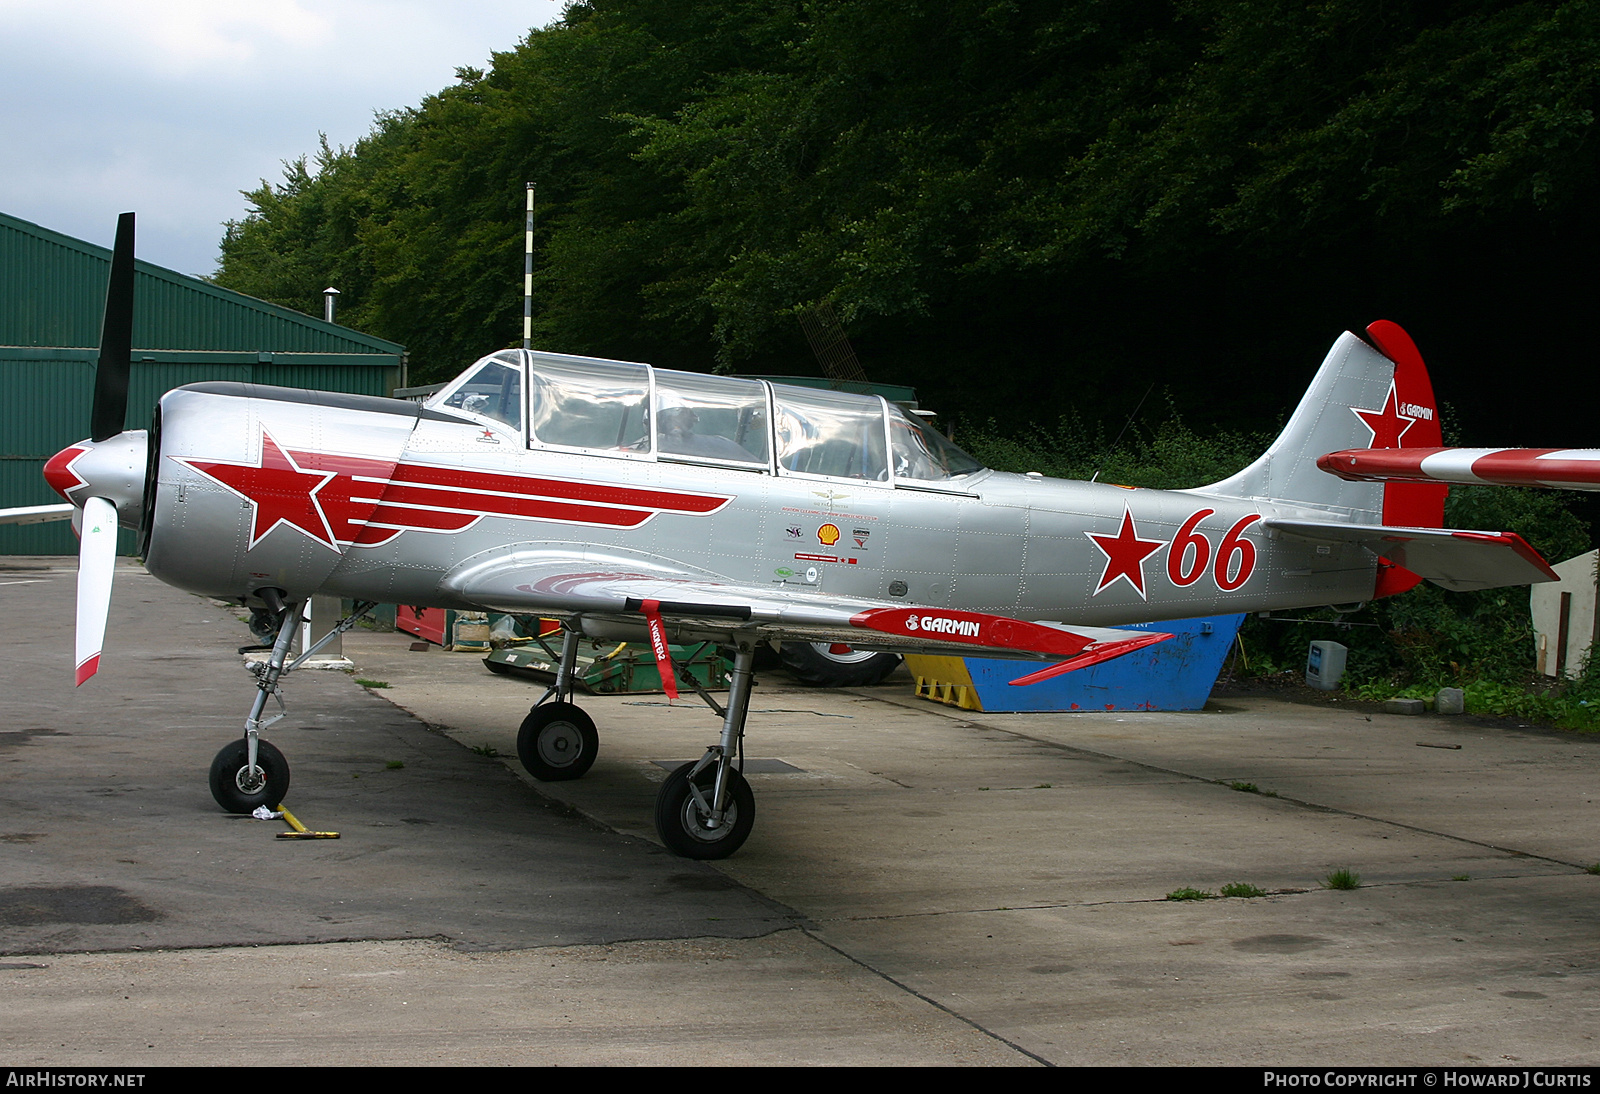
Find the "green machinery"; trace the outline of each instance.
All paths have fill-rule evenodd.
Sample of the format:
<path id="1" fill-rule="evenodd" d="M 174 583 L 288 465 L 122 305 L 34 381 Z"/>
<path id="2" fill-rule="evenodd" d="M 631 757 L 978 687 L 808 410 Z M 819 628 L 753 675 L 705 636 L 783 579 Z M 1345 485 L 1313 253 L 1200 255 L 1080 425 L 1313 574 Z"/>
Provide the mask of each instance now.
<path id="1" fill-rule="evenodd" d="M 594 695 L 663 692 L 661 677 L 654 655 L 647 644 L 584 642 L 580 648 L 576 663 L 577 689 Z M 486 667 L 496 673 L 523 676 L 534 682 L 548 686 L 554 684 L 560 657 L 544 641 L 538 640 L 536 644 L 496 650 L 483 659 Z M 704 690 L 727 690 L 730 666 L 713 643 L 669 646 L 672 661 L 681 676 L 686 673 Z"/>

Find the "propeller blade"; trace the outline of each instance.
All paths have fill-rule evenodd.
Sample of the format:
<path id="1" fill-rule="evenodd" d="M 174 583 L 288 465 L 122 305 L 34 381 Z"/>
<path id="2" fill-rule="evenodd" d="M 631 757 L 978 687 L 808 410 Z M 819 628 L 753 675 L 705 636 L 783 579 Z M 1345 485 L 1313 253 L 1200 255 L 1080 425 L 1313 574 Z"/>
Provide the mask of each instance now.
<path id="1" fill-rule="evenodd" d="M 81 528 L 77 594 L 76 631 L 76 685 L 80 685 L 97 672 L 109 608 L 116 554 L 118 527 L 115 506 L 106 498 L 90 497 L 84 503 Z"/>
<path id="2" fill-rule="evenodd" d="M 96 441 L 102 441 L 122 432 L 126 413 L 132 346 L 134 276 L 134 213 L 128 212 L 119 216 L 106 299 L 91 416 L 91 436 Z"/>

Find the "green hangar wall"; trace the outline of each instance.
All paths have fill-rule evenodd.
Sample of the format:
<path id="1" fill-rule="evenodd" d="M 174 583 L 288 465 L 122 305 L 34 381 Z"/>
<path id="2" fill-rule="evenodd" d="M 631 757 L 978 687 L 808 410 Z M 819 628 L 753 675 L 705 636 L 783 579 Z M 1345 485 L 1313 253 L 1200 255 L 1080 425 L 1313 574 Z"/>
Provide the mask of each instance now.
<path id="1" fill-rule="evenodd" d="M 111 251 L 0 212 L 0 508 L 59 503 L 42 478 L 43 464 L 57 451 L 87 436 L 99 339 Z M 169 389 L 196 381 L 225 380 L 386 396 L 405 383 L 404 347 L 136 260 L 133 350 L 126 428 L 147 428 L 155 402 Z M 78 546 L 67 522 L 0 527 L 0 554 L 75 554 Z"/>

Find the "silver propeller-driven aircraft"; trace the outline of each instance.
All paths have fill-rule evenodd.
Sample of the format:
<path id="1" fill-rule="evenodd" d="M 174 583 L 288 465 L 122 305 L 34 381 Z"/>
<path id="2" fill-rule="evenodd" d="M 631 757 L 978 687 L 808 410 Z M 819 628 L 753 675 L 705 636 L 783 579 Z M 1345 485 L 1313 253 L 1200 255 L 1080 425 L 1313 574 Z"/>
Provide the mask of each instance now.
<path id="1" fill-rule="evenodd" d="M 111 588 L 117 525 L 136 530 L 147 570 L 177 588 L 274 612 L 278 631 L 241 738 L 224 747 L 212 765 L 211 790 L 223 808 L 243 813 L 282 800 L 290 775 L 282 754 L 260 736 L 269 697 L 276 699 L 303 602 L 318 592 L 357 602 L 341 630 L 378 602 L 535 614 L 563 621 L 559 675 L 519 730 L 519 758 L 537 779 L 576 779 L 594 762 L 599 742 L 593 721 L 571 701 L 580 639 L 650 641 L 666 664 L 666 642 L 713 642 L 734 652 L 726 706 L 701 695 L 722 719 L 720 740 L 664 781 L 656 805 L 657 828 L 668 847 L 691 858 L 720 858 L 737 850 L 752 829 L 755 802 L 741 770 L 754 650 L 764 640 L 823 642 L 898 652 L 950 652 L 1050 662 L 1018 684 L 1121 656 L 1169 636 L 1114 627 L 1136 621 L 1362 602 L 1429 580 L 1454 590 L 1553 580 L 1549 566 L 1516 534 L 1441 529 L 1444 485 L 1342 481 L 1317 470 L 1316 458 L 1333 450 L 1439 446 L 1439 421 L 1426 369 L 1408 335 L 1384 320 L 1338 339 L 1282 433 L 1261 458 L 1229 479 L 1186 491 L 1146 490 L 991 471 L 880 397 L 654 369 L 642 364 L 506 349 L 477 362 L 425 403 L 221 382 L 190 384 L 162 397 L 150 430 L 123 431 L 132 311 L 132 215 L 119 224 L 90 437 L 54 456 L 44 472 L 81 526 L 77 667 L 80 684 L 97 669 Z"/>

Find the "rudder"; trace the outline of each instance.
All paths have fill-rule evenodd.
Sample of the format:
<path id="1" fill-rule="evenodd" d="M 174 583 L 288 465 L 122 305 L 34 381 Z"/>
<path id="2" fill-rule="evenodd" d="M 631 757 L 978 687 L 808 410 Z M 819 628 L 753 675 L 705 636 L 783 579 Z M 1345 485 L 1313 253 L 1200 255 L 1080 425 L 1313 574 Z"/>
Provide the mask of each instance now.
<path id="1" fill-rule="evenodd" d="M 1340 514 L 1347 522 L 1437 528 L 1443 524 L 1443 502 L 1448 487 L 1433 484 L 1344 482 L 1318 469 L 1317 457 L 1348 448 L 1439 447 L 1442 443 L 1439 417 L 1426 367 L 1411 337 L 1397 324 L 1381 319 L 1366 328 L 1367 340 L 1347 331 L 1334 344 L 1286 426 L 1261 457 L 1231 478 L 1197 489 L 1201 493 L 1295 503 Z"/>

